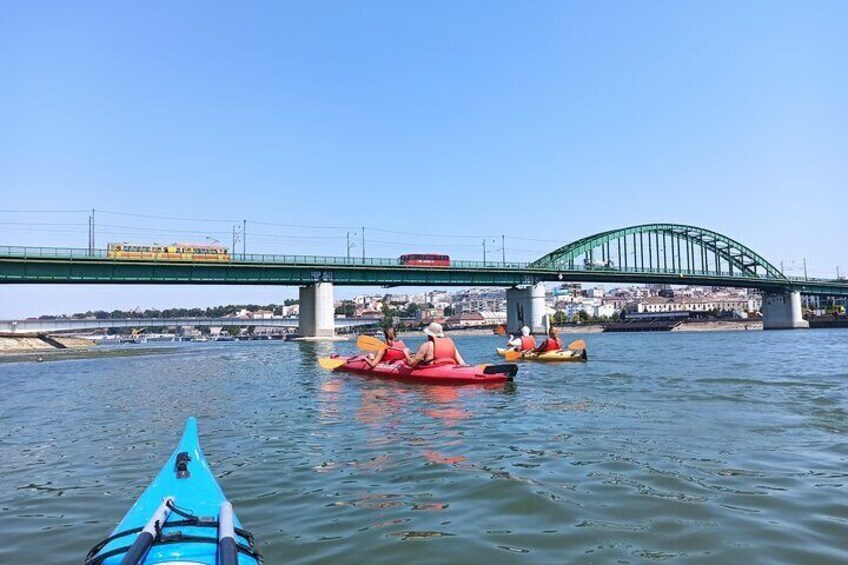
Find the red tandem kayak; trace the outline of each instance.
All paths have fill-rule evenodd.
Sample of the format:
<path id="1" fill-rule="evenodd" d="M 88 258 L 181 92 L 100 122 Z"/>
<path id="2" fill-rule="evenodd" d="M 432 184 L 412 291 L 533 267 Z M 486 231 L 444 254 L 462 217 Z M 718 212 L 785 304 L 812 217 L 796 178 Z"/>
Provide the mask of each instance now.
<path id="1" fill-rule="evenodd" d="M 517 371 L 517 366 L 511 364 L 488 366 L 484 368 L 476 366 L 442 365 L 432 365 L 412 367 L 403 362 L 398 362 L 386 364 L 381 363 L 372 369 L 364 360 L 362 355 L 348 358 L 345 364 L 335 369 L 335 371 L 350 372 L 382 378 L 410 382 L 429 384 L 446 385 L 497 384 L 512 381 Z"/>

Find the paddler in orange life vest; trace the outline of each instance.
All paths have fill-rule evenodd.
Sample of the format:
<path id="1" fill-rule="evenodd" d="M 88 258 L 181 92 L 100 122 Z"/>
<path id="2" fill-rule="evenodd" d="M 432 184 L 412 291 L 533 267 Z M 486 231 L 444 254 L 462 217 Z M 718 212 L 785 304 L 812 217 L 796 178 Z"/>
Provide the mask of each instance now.
<path id="1" fill-rule="evenodd" d="M 440 324 L 432 322 L 422 331 L 428 336 L 428 340 L 422 344 L 416 353 L 411 359 L 409 365 L 464 365 L 466 364 L 456 347 L 452 339 L 445 337 L 443 329 Z"/>
<path id="2" fill-rule="evenodd" d="M 533 338 L 529 327 L 523 326 L 521 330 L 522 335 L 517 338 L 509 337 L 511 338 L 507 345 L 514 350 L 524 352 L 532 351 L 537 345 L 535 338 Z"/>
<path id="3" fill-rule="evenodd" d="M 389 327 L 384 329 L 384 333 L 385 341 L 388 347 L 379 351 L 374 354 L 373 358 L 369 357 L 365 358 L 366 363 L 372 368 L 381 363 L 391 363 L 399 361 L 410 361 L 408 350 L 401 340 L 396 339 L 396 334 L 394 328 Z"/>
<path id="4" fill-rule="evenodd" d="M 562 342 L 558 336 L 558 332 L 552 324 L 549 329 L 548 336 L 540 345 L 533 350 L 534 352 L 539 353 L 560 351 L 564 348 Z"/>

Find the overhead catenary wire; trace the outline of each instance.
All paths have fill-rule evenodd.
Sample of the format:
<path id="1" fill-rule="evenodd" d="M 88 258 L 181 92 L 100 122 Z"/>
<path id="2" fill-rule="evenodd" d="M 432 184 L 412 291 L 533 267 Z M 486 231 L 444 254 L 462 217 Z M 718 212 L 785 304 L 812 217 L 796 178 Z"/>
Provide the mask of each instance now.
<path id="1" fill-rule="evenodd" d="M 214 231 L 200 229 L 192 230 L 173 228 L 167 228 L 151 229 L 139 226 L 129 226 L 110 224 L 100 224 L 100 226 L 115 229 L 119 229 L 129 232 L 133 232 L 141 234 L 160 235 L 166 235 L 180 233 L 203 235 L 201 236 L 212 235 L 226 236 L 232 233 L 227 230 L 212 230 Z M 273 234 L 264 233 L 251 233 L 252 237 L 280 238 L 289 239 L 312 239 L 341 241 L 345 236 L 303 235 Z M 101 231 L 101 233 L 112 233 L 105 231 Z"/>
<path id="2" fill-rule="evenodd" d="M 449 234 L 430 234 L 418 232 L 412 232 L 396 230 L 391 230 L 379 228 L 368 228 L 369 231 L 400 235 L 408 235 L 424 237 L 439 238 L 447 238 L 451 239 L 460 238 L 477 240 L 481 238 L 492 238 L 497 236 L 485 235 L 471 235 Z"/>
<path id="3" fill-rule="evenodd" d="M 245 220 L 251 224 L 300 229 L 333 230 L 360 230 L 363 226 L 329 225 L 301 224 L 277 222 L 239 218 L 204 218 L 176 216 L 96 209 L 97 214 L 109 215 L 168 221 L 242 224 Z M 430 233 L 365 226 L 368 232 L 375 232 L 399 235 L 406 235 L 439 239 L 460 239 L 500 238 L 504 234 L 464 234 Z M 0 210 L 0 212 L 13 213 L 81 213 L 90 214 L 92 209 L 80 210 Z M 556 240 L 549 240 L 515 237 L 506 234 L 506 238 L 532 241 L 551 242 Z"/>
<path id="4" fill-rule="evenodd" d="M 99 233 L 110 236 L 141 236 L 164 237 L 175 236 L 179 234 L 199 237 L 216 236 L 226 237 L 231 232 L 219 230 L 187 229 L 169 228 L 151 229 L 147 227 L 112 224 L 100 224 Z M 77 226 L 81 228 L 87 225 L 82 223 L 68 224 L 52 223 L 0 222 L 0 225 L 12 225 L 21 227 L 8 227 L 6 231 L 32 231 L 48 233 L 68 233 L 81 234 L 83 230 L 64 229 L 60 228 Z M 340 242 L 345 240 L 345 236 L 307 235 L 296 235 L 258 232 L 251 235 L 255 238 L 270 239 L 327 242 Z M 369 242 L 378 247 L 398 247 L 413 248 L 431 244 L 418 241 L 405 241 L 374 239 Z M 436 244 L 438 247 L 475 249 L 477 244 L 453 243 L 443 243 Z M 507 248 L 512 251 L 520 248 Z M 51 226 L 46 228 L 40 226 Z"/>
<path id="5" fill-rule="evenodd" d="M 369 234 L 405 235 L 422 239 L 413 241 L 394 239 L 368 239 L 367 244 L 376 248 L 403 248 L 412 250 L 430 247 L 433 251 L 444 250 L 468 251 L 479 248 L 479 238 L 495 241 L 501 239 L 501 248 L 492 247 L 493 251 L 516 253 L 547 253 L 552 250 L 547 246 L 509 246 L 505 240 L 559 245 L 566 240 L 512 236 L 504 234 L 494 235 L 436 233 L 380 227 L 302 224 L 249 219 L 189 217 L 179 215 L 155 214 L 100 209 L 94 210 L 0 210 L 5 213 L 30 214 L 92 214 L 95 210 L 98 215 L 170 222 L 194 222 L 220 225 L 219 229 L 188 229 L 184 226 L 170 228 L 166 225 L 142 226 L 113 223 L 98 223 L 98 233 L 114 238 L 135 237 L 155 237 L 160 238 L 181 237 L 226 239 L 231 235 L 230 226 L 239 225 L 244 227 L 248 221 L 252 225 L 285 228 L 296 230 L 340 230 L 360 232 L 364 237 L 366 229 Z M 289 241 L 312 247 L 323 243 L 330 245 L 337 243 L 344 245 L 346 233 L 335 235 L 273 233 L 264 231 L 249 234 L 257 241 Z M 15 222 L 0 222 L 0 230 L 17 231 L 14 226 L 26 226 L 27 231 L 46 233 L 63 233 L 82 234 L 76 230 L 63 228 L 83 227 L 87 224 L 72 222 Z M 469 242 L 459 244 L 457 240 Z"/>
<path id="6" fill-rule="evenodd" d="M 251 224 L 271 226 L 286 227 L 301 229 L 354 229 L 350 226 L 331 226 L 309 225 L 282 223 L 256 220 L 241 218 L 237 219 L 215 218 L 192 218 L 122 212 L 114 211 L 96 210 L 103 214 L 152 219 L 156 219 L 170 221 L 189 221 L 219 223 L 241 224 L 246 221 Z"/>
<path id="7" fill-rule="evenodd" d="M 88 224 L 77 222 L 30 222 L 8 221 L 0 221 L 0 225 L 11 225 L 34 226 L 85 226 Z"/>
<path id="8" fill-rule="evenodd" d="M 87 209 L 88 210 L 0 210 L 0 213 L 19 214 L 17 213 L 38 214 L 52 214 L 75 213 L 83 213 L 87 214 L 91 211 Z"/>

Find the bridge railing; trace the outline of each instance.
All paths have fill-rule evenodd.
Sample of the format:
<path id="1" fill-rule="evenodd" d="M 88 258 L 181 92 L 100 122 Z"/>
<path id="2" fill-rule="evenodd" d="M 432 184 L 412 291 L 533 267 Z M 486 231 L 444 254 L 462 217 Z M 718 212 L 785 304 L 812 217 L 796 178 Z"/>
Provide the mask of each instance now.
<path id="1" fill-rule="evenodd" d="M 35 247 L 13 246 L 0 246 L 0 256 L 32 258 L 91 259 L 108 259 L 106 250 L 99 249 L 91 250 L 80 248 L 52 247 Z"/>
<path id="2" fill-rule="evenodd" d="M 848 284 L 848 278 L 842 278 L 844 277 L 830 279 L 832 278 L 810 277 L 803 277 L 791 276 L 787 278 L 792 282 L 808 282 L 831 283 L 837 283 Z"/>
<path id="3" fill-rule="evenodd" d="M 421 267 L 405 265 L 395 258 L 364 258 L 329 256 L 282 254 L 256 254 L 230 253 L 230 263 L 303 265 L 321 267 L 347 266 L 352 267 L 400 267 L 420 268 Z M 0 246 L 0 256 L 30 258 L 35 259 L 110 260 L 122 262 L 131 262 L 137 259 L 118 259 L 109 257 L 107 250 L 101 249 L 88 250 L 83 248 L 52 247 Z M 450 267 L 463 269 L 488 268 L 525 270 L 529 264 L 524 262 L 509 262 L 453 260 Z M 175 263 L 218 264 L 220 262 L 200 260 L 195 261 L 169 260 L 151 258 L 144 261 Z"/>

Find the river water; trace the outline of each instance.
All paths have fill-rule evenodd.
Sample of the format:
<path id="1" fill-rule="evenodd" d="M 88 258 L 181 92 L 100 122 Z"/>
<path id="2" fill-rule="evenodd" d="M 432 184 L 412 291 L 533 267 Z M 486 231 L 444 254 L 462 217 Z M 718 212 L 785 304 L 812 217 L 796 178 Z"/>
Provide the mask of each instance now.
<path id="1" fill-rule="evenodd" d="M 206 456 L 245 526 L 255 534 L 268 563 L 482 563 L 634 563 L 658 561 L 720 563 L 848 563 L 848 331 L 590 334 L 588 364 L 522 364 L 515 386 L 492 390 L 408 385 L 321 371 L 315 359 L 332 351 L 353 352 L 353 343 L 249 343 L 187 344 L 156 356 L 0 364 L 0 487 L 0 563 L 80 563 L 88 548 L 111 530 L 173 451 L 187 417 L 196 415 Z M 498 337 L 457 337 L 466 361 L 494 363 Z"/>

